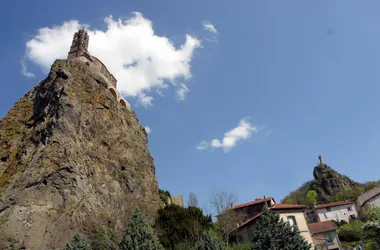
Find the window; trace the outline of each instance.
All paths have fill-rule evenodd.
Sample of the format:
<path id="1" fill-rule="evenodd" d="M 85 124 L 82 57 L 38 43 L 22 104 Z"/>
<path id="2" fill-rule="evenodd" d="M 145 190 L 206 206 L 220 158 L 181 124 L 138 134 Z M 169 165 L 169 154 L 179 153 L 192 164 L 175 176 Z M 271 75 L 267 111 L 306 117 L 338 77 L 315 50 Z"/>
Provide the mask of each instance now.
<path id="1" fill-rule="evenodd" d="M 326 242 L 328 245 L 333 244 L 334 244 L 334 238 L 332 233 L 330 232 L 323 235 L 325 236 L 323 237 L 327 238 Z"/>
<path id="2" fill-rule="evenodd" d="M 326 211 L 331 211 L 331 208 L 329 207 L 325 208 L 328 210 Z"/>
<path id="3" fill-rule="evenodd" d="M 347 208 L 348 212 L 352 211 L 352 209 L 353 208 L 349 207 Z"/>
<path id="4" fill-rule="evenodd" d="M 298 229 L 296 220 L 294 216 L 288 216 L 287 218 L 290 225 L 293 229 L 296 228 L 294 229 Z"/>

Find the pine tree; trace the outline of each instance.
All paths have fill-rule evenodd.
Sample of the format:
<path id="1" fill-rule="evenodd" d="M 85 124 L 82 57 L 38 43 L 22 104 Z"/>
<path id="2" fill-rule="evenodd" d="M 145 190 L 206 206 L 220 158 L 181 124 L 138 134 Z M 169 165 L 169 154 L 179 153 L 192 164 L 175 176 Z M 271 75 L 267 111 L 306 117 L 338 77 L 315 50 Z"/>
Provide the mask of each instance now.
<path id="1" fill-rule="evenodd" d="M 90 244 L 89 243 L 87 239 L 87 237 L 78 234 L 76 235 L 75 235 L 71 242 L 67 243 L 67 245 L 61 250 L 90 250 L 92 249 Z"/>
<path id="2" fill-rule="evenodd" d="M 290 226 L 288 222 L 284 222 L 279 216 L 279 215 L 270 211 L 265 207 L 263 212 L 259 218 L 258 224 L 252 240 L 253 244 L 252 250 L 260 250 L 264 249 L 273 250 L 307 250 L 311 249 L 311 245 L 300 235 L 299 231 L 294 228 Z"/>
<path id="3" fill-rule="evenodd" d="M 202 235 L 201 239 L 197 241 L 197 242 L 195 245 L 194 250 L 225 250 L 226 248 L 223 241 L 211 230 L 208 231 Z"/>
<path id="4" fill-rule="evenodd" d="M 120 244 L 120 249 L 123 250 L 164 250 L 157 236 L 153 230 L 149 223 L 144 217 L 140 210 L 136 209 L 135 213 L 130 220 L 123 238 Z"/>

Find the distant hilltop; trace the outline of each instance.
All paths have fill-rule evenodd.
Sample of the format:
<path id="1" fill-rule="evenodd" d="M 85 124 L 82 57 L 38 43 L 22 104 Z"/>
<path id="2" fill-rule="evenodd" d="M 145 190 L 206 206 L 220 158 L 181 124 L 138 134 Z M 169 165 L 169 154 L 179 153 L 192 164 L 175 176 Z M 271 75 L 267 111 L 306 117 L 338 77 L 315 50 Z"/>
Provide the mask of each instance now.
<path id="1" fill-rule="evenodd" d="M 348 177 L 340 174 L 332 168 L 323 162 L 321 154 L 319 157 L 319 164 L 314 167 L 313 173 L 314 179 L 305 183 L 300 187 L 285 197 L 282 201 L 286 203 L 291 203 L 307 205 L 312 208 L 315 204 L 321 204 L 350 199 L 355 200 L 362 193 L 376 186 L 380 186 L 380 182 L 376 181 L 362 184 L 354 181 Z M 308 198 L 307 195 L 309 191 L 315 191 L 317 195 L 316 202 Z"/>

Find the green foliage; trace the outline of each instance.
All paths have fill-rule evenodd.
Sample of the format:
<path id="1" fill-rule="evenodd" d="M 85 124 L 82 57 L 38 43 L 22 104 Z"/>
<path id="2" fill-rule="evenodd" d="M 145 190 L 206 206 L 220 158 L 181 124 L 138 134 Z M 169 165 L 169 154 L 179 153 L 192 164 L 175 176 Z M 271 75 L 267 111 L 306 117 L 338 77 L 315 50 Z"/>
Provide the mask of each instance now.
<path id="1" fill-rule="evenodd" d="M 359 220 L 352 220 L 348 223 L 340 226 L 337 231 L 340 239 L 342 241 L 351 242 L 356 241 L 360 241 L 364 237 L 362 228 L 363 226 L 363 222 Z"/>
<path id="2" fill-rule="evenodd" d="M 153 230 L 149 223 L 145 218 L 139 209 L 136 209 L 135 213 L 130 220 L 125 233 L 122 240 L 120 244 L 120 249 L 123 250 L 162 250 L 164 249 L 160 243 L 158 238 L 156 234 Z"/>
<path id="3" fill-rule="evenodd" d="M 252 246 L 251 244 L 235 244 L 231 245 L 228 248 L 227 246 L 227 250 L 251 250 Z"/>
<path id="4" fill-rule="evenodd" d="M 222 239 L 217 236 L 212 230 L 210 230 L 206 232 L 201 236 L 200 240 L 197 241 L 193 250 L 225 250 L 226 248 Z"/>
<path id="5" fill-rule="evenodd" d="M 283 203 L 288 204 L 294 204 L 292 199 L 291 198 L 287 198 L 287 199 L 283 201 Z"/>
<path id="6" fill-rule="evenodd" d="M 273 250 L 278 249 L 291 250 L 295 249 L 300 250 L 307 250 L 311 249 L 311 245 L 300 235 L 299 231 L 289 225 L 289 223 L 284 221 L 280 219 L 279 215 L 269 211 L 268 209 L 265 209 L 259 219 L 252 241 L 253 245 L 252 250 L 260 250 L 264 249 Z"/>
<path id="7" fill-rule="evenodd" d="M 180 242 L 182 243 L 178 243 L 175 247 L 174 250 L 193 250 L 192 245 L 190 243 L 184 242 Z"/>
<path id="8" fill-rule="evenodd" d="M 339 220 L 332 220 L 333 223 L 338 227 L 342 226 L 343 225 L 347 224 L 347 222 L 343 220 L 337 221 Z"/>
<path id="9" fill-rule="evenodd" d="M 76 235 L 75 235 L 71 242 L 67 243 L 67 245 L 61 250 L 90 250 L 92 249 L 90 244 L 88 241 L 87 237 L 78 234 Z"/>
<path id="10" fill-rule="evenodd" d="M 165 190 L 163 190 L 159 189 L 159 196 L 160 198 L 165 204 L 167 207 L 170 203 L 171 199 L 171 195 L 169 191 Z"/>
<path id="11" fill-rule="evenodd" d="M 367 191 L 375 187 L 380 186 L 380 180 L 378 181 L 374 181 L 365 183 L 364 186 L 365 191 Z"/>
<path id="12" fill-rule="evenodd" d="M 156 222 L 156 227 L 159 233 L 159 237 L 161 241 L 165 248 L 169 249 L 173 249 L 178 244 L 183 242 L 187 242 L 193 244 L 199 239 L 204 232 L 212 228 L 212 220 L 211 216 L 205 216 L 202 211 L 202 210 L 196 207 L 192 207 L 184 208 L 173 204 L 162 209 L 158 210 L 158 218 Z"/>
<path id="13" fill-rule="evenodd" d="M 115 236 L 114 227 L 111 225 L 107 226 L 101 225 L 97 225 L 93 230 L 93 239 L 91 243 L 93 249 L 96 250 L 105 250 L 103 249 L 112 250 L 118 250 L 119 248 L 117 240 Z"/>
<path id="14" fill-rule="evenodd" d="M 359 186 L 347 191 L 347 195 L 346 195 L 348 199 L 354 200 L 358 198 L 364 191 L 365 193 L 365 188 L 360 186 Z"/>
<path id="15" fill-rule="evenodd" d="M 371 207 L 373 208 L 366 209 L 363 213 L 365 220 L 370 221 L 380 221 L 380 208 L 378 207 Z"/>
<path id="16" fill-rule="evenodd" d="M 312 197 L 306 197 L 309 191 L 315 191 L 317 194 L 317 204 L 323 204 L 338 201 L 347 200 L 349 199 L 354 200 L 364 192 L 372 188 L 380 185 L 380 180 L 366 183 L 362 184 L 356 183 L 346 176 L 342 176 L 342 180 L 346 182 L 355 183 L 356 186 L 352 189 L 346 190 L 341 190 L 333 195 L 326 194 L 323 187 L 324 183 L 320 180 L 312 180 L 307 182 L 303 184 L 297 189 L 293 191 L 282 200 L 283 203 L 290 203 L 291 199 L 293 204 L 302 204 L 311 207 L 312 201 L 308 198 Z M 334 177 L 336 173 L 332 168 L 326 165 L 327 171 L 320 176 L 323 178 L 328 179 Z"/>
<path id="17" fill-rule="evenodd" d="M 378 238 L 380 234 L 380 222 L 378 221 L 370 221 L 372 222 L 368 222 L 364 225 L 363 229 L 366 234 L 366 237 L 369 238 L 375 238 L 380 244 L 380 239 L 378 239 Z"/>
<path id="18" fill-rule="evenodd" d="M 342 192 L 338 192 L 335 197 L 335 201 L 338 201 L 336 202 L 345 200 L 344 197 L 344 196 Z"/>
<path id="19" fill-rule="evenodd" d="M 316 191 L 314 190 L 309 190 L 306 195 L 306 202 L 309 207 L 314 207 L 317 202 L 318 195 Z"/>

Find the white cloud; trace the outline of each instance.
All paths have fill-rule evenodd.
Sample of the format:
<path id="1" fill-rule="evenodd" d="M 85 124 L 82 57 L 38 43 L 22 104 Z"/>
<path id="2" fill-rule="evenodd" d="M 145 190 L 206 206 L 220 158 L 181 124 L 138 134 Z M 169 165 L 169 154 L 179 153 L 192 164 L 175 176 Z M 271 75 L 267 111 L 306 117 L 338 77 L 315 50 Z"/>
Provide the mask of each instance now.
<path id="1" fill-rule="evenodd" d="M 119 19 L 115 20 L 112 16 L 106 17 L 104 20 L 107 26 L 105 31 L 93 29 L 89 29 L 87 25 L 80 24 L 79 21 L 73 20 L 65 22 L 60 26 L 55 26 L 51 28 L 40 28 L 36 36 L 25 44 L 27 49 L 26 56 L 27 59 L 39 65 L 45 73 L 49 70 L 52 63 L 58 58 L 65 59 L 70 47 L 73 35 L 79 28 L 83 26 L 87 27 L 90 38 L 89 48 L 89 52 L 101 60 L 115 77 L 118 81 L 118 89 L 124 96 L 137 98 L 139 103 L 144 106 L 151 106 L 153 98 L 145 94 L 153 89 L 163 89 L 168 88 L 168 82 L 174 83 L 178 78 L 188 81 L 191 77 L 190 65 L 195 49 L 201 47 L 200 40 L 190 35 L 186 34 L 184 43 L 177 48 L 173 44 L 166 36 L 159 36 L 154 33 L 152 22 L 144 17 L 141 13 L 136 13 L 130 18 L 125 20 Z M 179 86 L 179 92 L 183 91 L 183 87 Z M 177 84 L 173 86 L 178 88 Z"/>
<path id="2" fill-rule="evenodd" d="M 208 149 L 209 145 L 206 141 L 201 141 L 196 147 L 197 150 L 204 150 Z"/>
<path id="3" fill-rule="evenodd" d="M 241 119 L 238 126 L 229 131 L 224 134 L 224 138 L 221 140 L 217 139 L 213 139 L 211 142 L 211 146 L 217 148 L 223 148 L 225 152 L 227 152 L 236 146 L 238 141 L 248 139 L 253 133 L 258 131 L 257 127 L 251 125 L 247 120 L 248 119 Z"/>
<path id="4" fill-rule="evenodd" d="M 203 25 L 204 29 L 210 32 L 214 33 L 218 33 L 218 32 L 213 24 L 212 24 L 208 21 L 203 21 Z"/>
<path id="5" fill-rule="evenodd" d="M 176 92 L 177 94 L 177 98 L 182 101 L 186 99 L 186 94 L 190 91 L 185 84 L 181 83 L 179 87 L 178 87 Z"/>
<path id="6" fill-rule="evenodd" d="M 145 128 L 147 134 L 150 134 L 152 131 L 150 127 L 148 126 L 143 127 Z"/>
<path id="7" fill-rule="evenodd" d="M 148 107 L 153 105 L 152 102 L 154 98 L 150 96 L 147 96 L 144 92 L 140 92 L 140 94 L 139 92 L 137 96 L 138 100 L 138 103 L 144 107 Z"/>
<path id="8" fill-rule="evenodd" d="M 25 59 L 21 59 L 23 60 L 20 60 L 21 66 L 21 71 L 22 75 L 23 75 L 28 78 L 34 78 L 35 76 L 35 74 L 31 72 L 28 71 L 27 68 L 26 64 Z"/>

